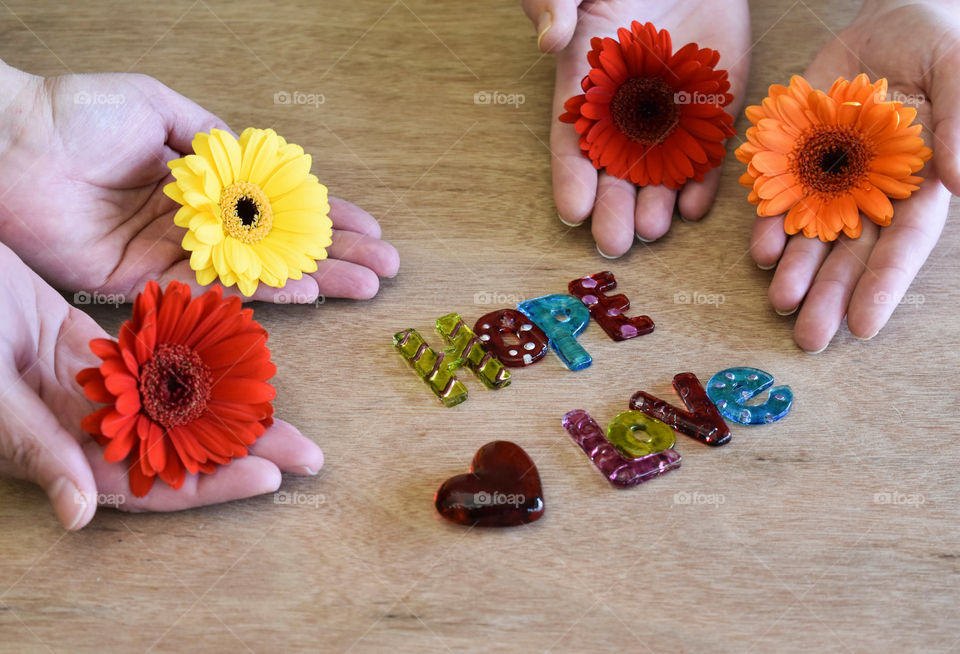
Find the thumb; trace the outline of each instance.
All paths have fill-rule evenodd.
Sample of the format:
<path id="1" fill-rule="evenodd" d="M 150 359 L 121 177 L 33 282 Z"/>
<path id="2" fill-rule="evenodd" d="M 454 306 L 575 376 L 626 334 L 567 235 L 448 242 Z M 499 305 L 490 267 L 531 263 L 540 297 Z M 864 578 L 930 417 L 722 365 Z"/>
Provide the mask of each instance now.
<path id="1" fill-rule="evenodd" d="M 77 440 L 65 431 L 57 419 L 35 393 L 20 379 L 4 385 L 6 391 L 0 399 L 0 459 L 15 476 L 35 482 L 46 491 L 59 521 L 69 530 L 80 529 L 91 520 L 97 508 L 97 490 L 90 466 Z"/>
<path id="2" fill-rule="evenodd" d="M 541 51 L 546 53 L 559 51 L 566 47 L 575 32 L 578 16 L 578 7 L 583 0 L 522 0 L 523 10 L 533 23 L 538 35 L 538 46 Z"/>
<path id="3" fill-rule="evenodd" d="M 167 132 L 167 145 L 182 155 L 193 153 L 192 142 L 197 132 L 208 132 L 214 128 L 225 130 L 237 136 L 222 119 L 202 107 L 196 103 L 173 90 L 154 78 L 142 75 L 140 86 L 156 111 L 163 117 Z"/>

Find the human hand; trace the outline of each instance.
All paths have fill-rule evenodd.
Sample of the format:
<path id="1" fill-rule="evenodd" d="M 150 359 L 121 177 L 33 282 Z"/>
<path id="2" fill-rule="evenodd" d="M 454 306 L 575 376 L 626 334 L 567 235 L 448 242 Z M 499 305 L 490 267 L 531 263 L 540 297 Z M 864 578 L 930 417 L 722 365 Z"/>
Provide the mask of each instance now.
<path id="1" fill-rule="evenodd" d="M 0 116 L 0 185 L 0 239 L 16 251 L 38 273 L 58 288 L 134 297 L 150 279 L 164 285 L 173 278 L 200 290 L 181 241 L 185 230 L 173 224 L 178 205 L 163 194 L 163 187 L 173 180 L 166 163 L 191 152 L 194 134 L 214 128 L 228 129 L 222 120 L 148 76 L 125 74 L 68 75 L 45 79 L 28 75 L 0 64 L 0 85 L 13 99 Z M 288 282 L 282 291 L 261 284 L 252 300 L 313 302 L 319 296 L 365 299 L 377 294 L 380 277 L 396 275 L 399 261 L 395 248 L 380 239 L 380 226 L 367 212 L 345 201 L 330 197 L 333 242 L 316 272 Z M 232 286 L 224 294 L 240 294 Z"/>
<path id="2" fill-rule="evenodd" d="M 31 480 L 45 489 L 61 523 L 68 529 L 80 529 L 94 517 L 98 499 L 125 511 L 173 511 L 238 499 L 276 491 L 281 483 L 281 471 L 299 474 L 315 474 L 324 462 L 320 448 L 287 423 L 277 420 L 249 449 L 250 454 L 216 470 L 213 474 L 188 475 L 178 491 L 158 481 L 148 495 L 139 499 L 129 491 L 128 462 L 106 463 L 102 447 L 80 429 L 81 420 L 95 409 L 75 380 L 78 370 L 101 363 L 89 350 L 89 340 L 108 336 L 88 315 L 74 308 L 26 266 L 12 251 L 0 244 L 0 267 L 5 273 L 5 282 L 0 288 L 0 313 L 6 317 L 0 324 L 0 475 Z"/>
<path id="3" fill-rule="evenodd" d="M 660 238 L 670 229 L 675 204 L 684 220 L 700 220 L 712 205 L 720 179 L 719 167 L 709 171 L 701 182 L 689 181 L 679 192 L 664 186 L 637 187 L 630 182 L 597 170 L 583 154 L 574 127 L 558 122 L 567 99 L 581 93 L 581 80 L 591 69 L 586 57 L 593 36 L 616 36 L 617 27 L 629 27 L 632 20 L 650 21 L 659 29 L 668 29 L 676 49 L 691 41 L 722 53 L 717 68 L 728 70 L 734 102 L 724 108 L 733 116 L 740 111 L 749 65 L 749 13 L 746 0 L 732 0 L 720 3 L 709 0 L 679 0 L 667 3 L 646 0 L 522 0 L 523 9 L 538 30 L 538 43 L 542 52 L 557 52 L 556 77 L 550 143 L 555 204 L 561 221 L 569 225 L 580 225 L 592 214 L 592 232 L 600 253 L 610 258 L 621 256 L 629 250 L 635 237 L 647 242 Z"/>
<path id="4" fill-rule="evenodd" d="M 917 120 L 926 127 L 925 142 L 934 149 L 934 156 L 918 174 L 925 179 L 908 199 L 893 200 L 893 224 L 882 229 L 864 217 L 862 235 L 854 240 L 842 235 L 832 243 L 784 233 L 784 215 L 756 219 L 750 248 L 754 259 L 761 268 L 777 267 L 769 289 L 769 300 L 776 311 L 784 316 L 799 310 L 793 336 L 799 346 L 812 354 L 827 347 L 845 317 L 851 333 L 862 339 L 872 338 L 887 322 L 938 239 L 946 219 L 951 192 L 960 194 L 960 112 L 960 83 L 954 74 L 960 62 L 960 22 L 957 18 L 959 2 L 908 2 L 904 0 L 866 0 L 853 23 L 822 49 L 803 75 L 814 88 L 827 90 L 839 76 L 849 80 L 864 72 L 874 81 L 885 77 L 889 84 L 888 99 L 899 100 L 917 109 Z"/>

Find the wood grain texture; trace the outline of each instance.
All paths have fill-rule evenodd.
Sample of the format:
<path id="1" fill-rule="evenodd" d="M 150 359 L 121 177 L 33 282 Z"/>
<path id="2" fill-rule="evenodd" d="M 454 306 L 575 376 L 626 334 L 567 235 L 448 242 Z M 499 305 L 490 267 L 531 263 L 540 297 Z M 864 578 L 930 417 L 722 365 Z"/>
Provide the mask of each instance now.
<path id="1" fill-rule="evenodd" d="M 165 2 L 6 0 L 0 4 L 0 58 L 40 75 L 109 70 L 147 72 L 217 113 L 236 128 L 272 126 L 316 155 L 314 170 L 335 194 L 367 207 L 402 254 L 401 274 L 370 302 L 328 301 L 319 307 L 257 306 L 279 366 L 277 412 L 323 446 L 328 463 L 317 479 L 286 478 L 283 490 L 315 496 L 318 505 L 278 505 L 271 496 L 175 514 L 133 515 L 103 510 L 82 533 L 64 533 L 37 487 L 0 479 L 0 651 L 208 651 L 581 652 L 951 652 L 960 647 L 960 565 L 958 389 L 958 227 L 952 220 L 910 292 L 925 301 L 900 307 L 885 330 L 870 342 L 858 342 L 844 328 L 824 354 L 808 357 L 792 343 L 793 318 L 776 316 L 765 299 L 771 273 L 756 269 L 746 251 L 752 218 L 731 152 L 715 208 L 701 224 L 676 223 L 668 236 L 613 263 L 599 258 L 587 228 L 569 229 L 555 220 L 547 149 L 554 62 L 537 54 L 533 31 L 515 3 L 440 3 L 423 0 L 270 3 L 259 0 L 172 0 Z M 415 326 L 435 345 L 434 319 L 455 310 L 469 322 L 511 300 L 564 291 L 570 278 L 611 269 L 636 310 L 655 318 L 654 334 L 616 344 L 593 326 L 580 339 L 596 361 L 586 372 L 568 373 L 554 356 L 515 374 L 512 387 L 494 393 L 468 377 L 469 401 L 444 410 L 390 347 L 393 332 Z M 760 366 L 794 388 L 797 406 L 782 424 L 734 430 L 732 443 L 716 450 L 681 436 L 682 468 L 635 489 L 617 492 L 604 481 L 559 425 L 564 411 L 585 407 L 604 425 L 639 388 L 669 398 L 672 375 L 689 369 L 704 379 L 721 368 L 740 364 Z M 507 530 L 465 529 L 443 522 L 432 508 L 433 493 L 445 478 L 464 471 L 477 447 L 502 436 L 520 443 L 537 463 L 545 487 L 546 515 L 534 525 Z M 758 102 L 768 84 L 802 71 L 817 49 L 852 17 L 858 2 L 771 0 L 753 3 L 754 63 L 747 101 Z M 473 94 L 484 90 L 525 95 L 520 107 L 474 105 Z M 276 105 L 275 92 L 323 93 L 323 105 Z M 675 293 L 723 294 L 723 304 L 677 304 Z M 102 308 L 94 315 L 113 334 L 128 311 Z M 878 492 L 920 497 L 923 504 L 878 504 Z M 714 496 L 715 503 L 681 504 L 684 493 Z"/>

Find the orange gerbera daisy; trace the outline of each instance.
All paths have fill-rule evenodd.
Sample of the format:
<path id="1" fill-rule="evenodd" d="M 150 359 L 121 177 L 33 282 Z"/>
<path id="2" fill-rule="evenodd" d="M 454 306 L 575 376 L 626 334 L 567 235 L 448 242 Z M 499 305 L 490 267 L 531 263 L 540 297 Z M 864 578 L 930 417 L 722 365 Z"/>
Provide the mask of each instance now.
<path id="1" fill-rule="evenodd" d="M 933 154 L 920 136 L 922 125 L 912 123 L 918 112 L 895 101 L 886 101 L 887 79 L 872 82 L 862 73 L 851 82 L 839 77 L 827 94 L 813 89 L 803 77 L 792 76 L 789 86 L 773 85 L 760 106 L 749 106 L 745 113 L 754 126 L 746 130 L 747 141 L 736 150 L 737 158 L 749 167 L 739 182 L 751 190 L 748 201 L 756 205 L 759 216 L 775 216 L 787 211 L 784 227 L 788 235 L 802 231 L 806 237 L 818 237 L 825 242 L 835 240 L 841 231 L 853 239 L 862 233 L 860 211 L 880 226 L 890 225 L 894 211 L 889 198 L 907 199 L 923 179 L 914 175 Z"/>
<path id="2" fill-rule="evenodd" d="M 192 300 L 189 286 L 173 281 L 164 292 L 152 281 L 134 302 L 132 319 L 122 324 L 118 341 L 96 338 L 89 343 L 92 351 L 104 361 L 98 368 L 83 369 L 76 377 L 90 400 L 108 405 L 85 417 L 81 427 L 105 447 L 104 458 L 111 463 L 128 459 L 130 490 L 139 498 L 149 493 L 157 475 L 175 490 L 181 487 L 186 473 L 211 473 L 219 466 L 247 454 L 247 450 L 272 422 L 274 389 L 267 381 L 275 372 L 266 343 L 267 333 L 237 298 L 223 299 L 220 286 Z"/>
<path id="3" fill-rule="evenodd" d="M 578 134 L 580 147 L 597 169 L 605 167 L 607 173 L 640 185 L 663 185 L 677 190 L 689 179 L 702 180 L 706 172 L 719 165 L 725 155 L 724 140 L 734 134 L 733 119 L 723 108 L 732 101 L 727 71 L 714 69 L 721 55 L 713 49 L 701 49 L 693 42 L 674 53 L 668 30 L 658 30 L 651 24 L 634 21 L 630 29 L 619 28 L 618 39 L 593 37 L 587 58 L 592 68 L 581 84 L 585 93 L 571 98 L 565 103 L 566 112 L 558 118 L 562 122 L 573 123 Z"/>

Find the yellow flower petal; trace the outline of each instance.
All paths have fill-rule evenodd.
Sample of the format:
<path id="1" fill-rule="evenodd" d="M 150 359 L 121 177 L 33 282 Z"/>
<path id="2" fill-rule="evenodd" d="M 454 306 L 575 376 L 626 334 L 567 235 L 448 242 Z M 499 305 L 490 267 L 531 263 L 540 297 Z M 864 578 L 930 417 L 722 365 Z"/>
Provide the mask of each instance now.
<path id="1" fill-rule="evenodd" d="M 199 214 L 191 223 L 191 229 L 199 241 L 205 244 L 212 245 L 221 243 L 224 239 L 223 229 L 219 222 L 214 219 L 207 214 Z M 194 226 L 194 220 L 196 225 Z"/>
<path id="2" fill-rule="evenodd" d="M 220 178 L 224 178 L 224 187 L 236 181 L 240 170 L 242 154 L 239 144 L 232 134 L 223 130 L 215 129 L 211 131 L 212 137 L 210 140 L 211 150 L 215 155 L 221 149 L 230 173 L 230 182 L 226 181 L 222 174 Z"/>
<path id="3" fill-rule="evenodd" d="M 258 279 L 252 279 L 242 276 L 238 276 L 236 282 L 238 288 L 243 295 L 249 297 L 256 291 L 258 284 Z"/>
<path id="4" fill-rule="evenodd" d="M 302 234 L 313 234 L 321 231 L 325 231 L 326 226 L 323 221 L 324 216 L 318 212 L 313 211 L 296 210 L 298 211 L 286 211 L 274 214 L 274 228 Z"/>
<path id="5" fill-rule="evenodd" d="M 204 270 L 211 265 L 212 258 L 211 254 L 212 250 L 212 246 L 202 244 L 192 250 L 190 260 L 190 266 L 194 271 Z"/>
<path id="6" fill-rule="evenodd" d="M 174 217 L 174 223 L 178 226 L 188 228 L 193 219 L 198 213 L 195 209 L 189 206 L 182 206 L 176 213 Z"/>
<path id="7" fill-rule="evenodd" d="M 261 187 L 270 198 L 279 197 L 296 188 L 304 179 L 309 172 L 313 161 L 309 155 L 303 155 L 292 160 L 281 166 L 270 176 L 265 185 Z"/>
<path id="8" fill-rule="evenodd" d="M 196 276 L 198 283 L 205 286 L 213 282 L 217 276 L 215 269 L 211 266 L 202 270 L 196 270 Z"/>
<path id="9" fill-rule="evenodd" d="M 250 258 L 250 254 L 244 246 L 240 242 L 233 238 L 226 238 L 224 242 L 224 256 L 228 267 L 239 275 L 245 274 L 249 266 Z"/>
<path id="10" fill-rule="evenodd" d="M 271 205 L 275 214 L 286 211 L 295 210 L 303 210 L 314 211 L 325 214 L 329 211 L 328 196 L 327 188 L 321 184 L 303 183 L 297 188 L 286 194 L 281 198 L 272 201 Z"/>
<path id="11" fill-rule="evenodd" d="M 275 169 L 278 143 L 276 134 L 271 130 L 267 130 L 264 134 L 262 141 L 257 149 L 244 152 L 244 160 L 249 155 L 252 159 L 249 170 L 249 176 L 247 180 L 263 188 L 265 182 Z"/>
<path id="12" fill-rule="evenodd" d="M 174 183 L 170 183 L 164 186 L 163 190 L 164 194 L 172 199 L 177 203 L 182 205 L 184 201 L 182 193 L 177 183 L 175 181 Z"/>
<path id="13" fill-rule="evenodd" d="M 217 274 L 223 278 L 226 275 L 231 272 L 230 271 L 224 252 L 226 245 L 227 239 L 225 239 L 212 247 L 212 262 Z"/>
<path id="14" fill-rule="evenodd" d="M 261 278 L 265 274 L 269 274 L 279 279 L 285 279 L 288 275 L 288 267 L 286 262 L 283 257 L 270 246 L 269 241 L 263 241 L 253 245 L 253 249 L 262 265 Z"/>

